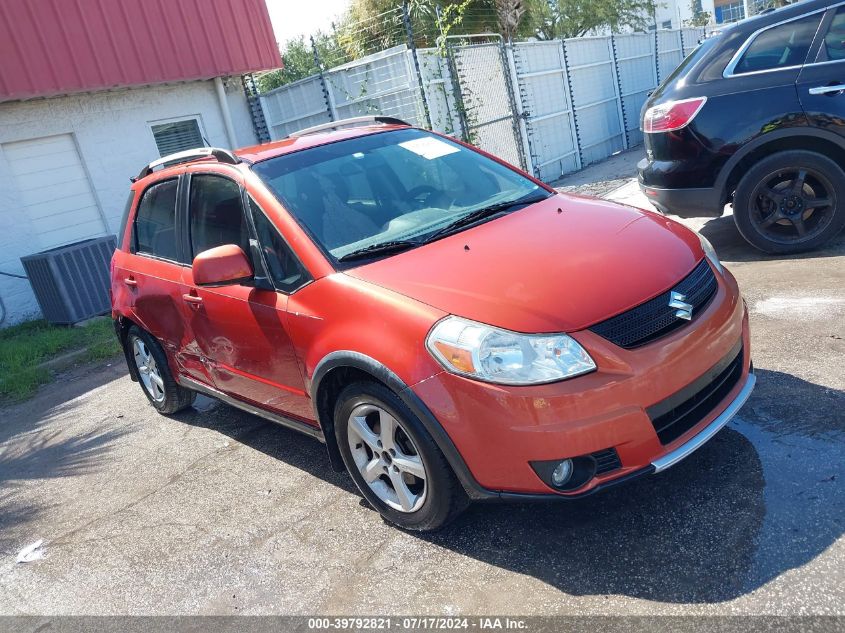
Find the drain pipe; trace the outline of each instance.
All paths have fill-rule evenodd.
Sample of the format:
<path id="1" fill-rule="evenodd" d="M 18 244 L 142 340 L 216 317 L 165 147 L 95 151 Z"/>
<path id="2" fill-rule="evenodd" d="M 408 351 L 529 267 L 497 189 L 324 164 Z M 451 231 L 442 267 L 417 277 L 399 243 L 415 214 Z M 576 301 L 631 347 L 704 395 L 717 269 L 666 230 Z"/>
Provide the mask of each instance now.
<path id="1" fill-rule="evenodd" d="M 223 82 L 221 77 L 214 77 L 214 83 L 228 141 L 230 149 L 238 148 L 238 144 L 235 133 L 231 114 L 225 92 Z"/>

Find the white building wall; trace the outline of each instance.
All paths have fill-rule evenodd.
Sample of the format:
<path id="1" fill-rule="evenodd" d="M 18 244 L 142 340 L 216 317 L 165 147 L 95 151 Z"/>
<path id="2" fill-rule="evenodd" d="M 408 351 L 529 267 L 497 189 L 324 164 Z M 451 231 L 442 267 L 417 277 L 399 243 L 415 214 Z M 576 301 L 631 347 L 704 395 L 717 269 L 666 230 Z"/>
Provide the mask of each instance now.
<path id="1" fill-rule="evenodd" d="M 693 18 L 690 0 L 669 0 L 662 2 L 658 2 L 655 14 L 656 21 L 658 28 L 664 28 L 664 23 L 671 22 L 670 28 L 677 29 L 687 26 L 687 21 Z M 714 0 L 701 0 L 702 11 L 709 13 L 712 23 L 714 19 Z"/>
<path id="2" fill-rule="evenodd" d="M 144 165 L 159 157 L 149 121 L 195 116 L 199 118 L 205 138 L 212 146 L 229 147 L 220 106 L 212 80 L 178 84 L 94 93 L 19 102 L 0 103 L 0 271 L 23 274 L 19 258 L 43 250 L 45 246 L 21 209 L 21 200 L 3 148 L 4 143 L 62 134 L 73 135 L 110 233 L 117 233 L 128 193 L 129 178 L 136 175 Z M 39 310 L 28 281 L 0 275 L 0 295 L 7 312 L 3 326 L 38 316 Z M 238 78 L 226 81 L 228 102 L 239 147 L 256 143 L 246 99 Z"/>

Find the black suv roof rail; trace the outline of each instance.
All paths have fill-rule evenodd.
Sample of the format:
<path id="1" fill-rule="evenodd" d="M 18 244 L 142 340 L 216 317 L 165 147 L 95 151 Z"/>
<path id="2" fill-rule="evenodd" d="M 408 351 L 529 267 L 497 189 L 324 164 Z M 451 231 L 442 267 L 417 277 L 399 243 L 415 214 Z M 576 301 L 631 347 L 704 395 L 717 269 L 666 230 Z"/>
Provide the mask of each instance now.
<path id="1" fill-rule="evenodd" d="M 369 115 L 344 119 L 330 122 L 306 128 L 289 134 L 287 138 L 296 138 L 320 132 L 326 130 L 330 130 L 357 125 L 364 125 L 376 123 L 387 125 L 399 125 L 410 126 L 410 124 L 400 119 L 394 117 L 375 115 L 376 116 Z"/>
<path id="2" fill-rule="evenodd" d="M 134 182 L 152 173 L 156 167 L 182 163 L 205 158 L 214 158 L 220 163 L 236 165 L 244 161 L 229 150 L 220 148 L 206 147 L 201 147 L 170 154 L 150 163 L 142 169 L 138 176 L 130 180 Z"/>

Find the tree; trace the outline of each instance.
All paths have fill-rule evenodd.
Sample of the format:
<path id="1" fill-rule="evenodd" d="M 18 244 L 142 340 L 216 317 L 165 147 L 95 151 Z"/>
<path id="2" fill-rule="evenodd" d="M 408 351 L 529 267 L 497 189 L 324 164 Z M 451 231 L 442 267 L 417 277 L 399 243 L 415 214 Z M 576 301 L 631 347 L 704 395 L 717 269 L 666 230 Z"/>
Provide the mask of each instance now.
<path id="1" fill-rule="evenodd" d="M 302 36 L 286 41 L 281 50 L 283 65 L 282 69 L 272 71 L 258 77 L 257 82 L 261 92 L 266 92 L 275 88 L 307 77 L 316 74 L 319 70 L 315 62 L 311 41 Z M 348 60 L 345 51 L 341 48 L 333 35 L 317 32 L 313 37 L 320 58 L 324 66 L 338 65 Z"/>
<path id="2" fill-rule="evenodd" d="M 496 7 L 499 0 L 407 0 L 408 10 L 417 46 L 434 46 L 438 37 L 444 34 L 467 34 L 499 31 L 499 22 Z M 396 33 L 395 29 L 390 29 L 390 21 L 393 15 L 401 18 L 400 9 L 404 0 L 352 0 L 346 23 L 359 31 L 373 28 L 377 24 L 383 33 Z M 515 0 L 503 0 L 507 4 L 512 4 Z M 439 15 L 437 9 L 438 5 L 440 9 Z M 519 0 L 524 4 L 525 0 Z"/>
<path id="3" fill-rule="evenodd" d="M 588 3 L 581 0 L 527 0 L 527 14 L 522 26 L 523 35 L 533 35 L 541 39 L 581 37 L 595 30 L 609 28 L 613 31 L 619 31 L 625 28 L 643 30 L 653 23 L 653 16 L 656 6 L 656 0 L 592 0 Z"/>
<path id="4" fill-rule="evenodd" d="M 523 0 L 495 0 L 495 6 L 497 14 L 500 31 L 506 40 L 512 40 L 517 33 L 522 18 L 527 9 Z"/>
<path id="5" fill-rule="evenodd" d="M 703 10 L 701 0 L 691 0 L 689 7 L 692 17 L 685 21 L 685 25 L 691 27 L 703 27 L 708 25 L 711 20 L 711 16 L 709 12 Z"/>

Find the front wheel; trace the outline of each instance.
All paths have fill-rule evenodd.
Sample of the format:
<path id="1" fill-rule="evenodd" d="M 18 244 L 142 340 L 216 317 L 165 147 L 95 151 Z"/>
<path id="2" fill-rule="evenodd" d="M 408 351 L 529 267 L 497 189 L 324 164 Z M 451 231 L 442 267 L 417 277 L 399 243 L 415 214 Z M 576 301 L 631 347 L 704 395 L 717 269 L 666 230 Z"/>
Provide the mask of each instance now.
<path id="1" fill-rule="evenodd" d="M 378 383 L 360 382 L 347 386 L 338 398 L 335 410 L 335 432 L 338 445 L 348 471 L 364 497 L 386 520 L 406 529 L 416 531 L 431 531 L 441 528 L 457 516 L 467 505 L 466 495 L 442 453 L 418 419 L 392 391 Z"/>
<path id="2" fill-rule="evenodd" d="M 845 172 L 832 160 L 815 152 L 794 150 L 775 153 L 754 165 L 739 182 L 734 198 L 734 219 L 739 231 L 748 242 L 759 249 L 772 254 L 790 254 L 817 248 L 833 238 L 845 225 Z"/>

